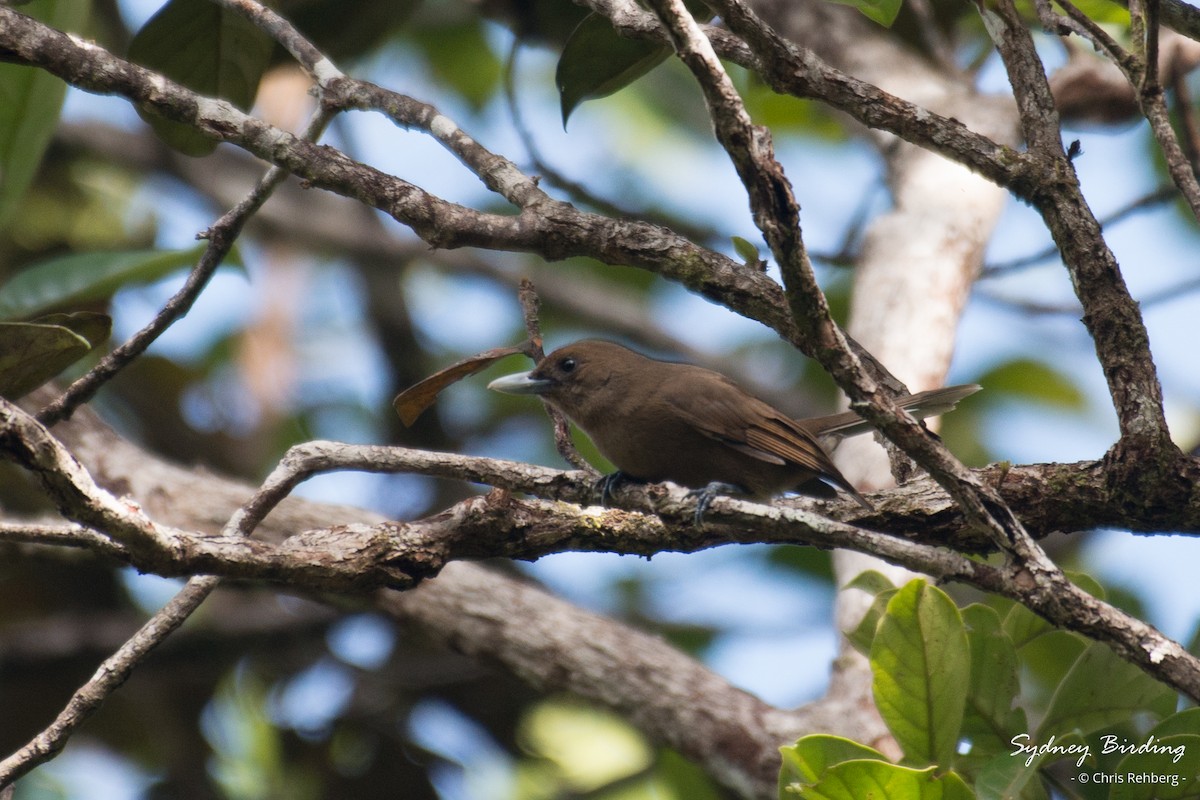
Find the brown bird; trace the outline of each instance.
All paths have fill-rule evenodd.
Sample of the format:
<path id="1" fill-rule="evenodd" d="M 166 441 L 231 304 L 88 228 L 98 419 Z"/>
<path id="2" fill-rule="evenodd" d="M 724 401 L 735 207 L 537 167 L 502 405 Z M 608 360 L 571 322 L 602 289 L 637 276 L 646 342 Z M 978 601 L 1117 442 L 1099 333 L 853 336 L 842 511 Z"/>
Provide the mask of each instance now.
<path id="1" fill-rule="evenodd" d="M 669 481 L 702 491 L 708 500 L 718 491 L 733 491 L 764 499 L 788 490 L 826 498 L 836 496 L 834 487 L 844 490 L 866 507 L 872 505 L 856 491 L 834 465 L 827 449 L 844 437 L 872 430 L 854 411 L 797 421 L 752 395 L 720 373 L 692 365 L 654 360 L 612 342 L 584 339 L 551 352 L 532 370 L 492 380 L 487 388 L 508 394 L 537 394 L 568 417 L 590 437 L 600 452 L 620 470 L 603 485 L 606 492 L 614 478 L 651 482 Z M 981 387 L 973 384 L 927 391 L 897 399 L 900 405 L 919 418 L 944 413 Z"/>

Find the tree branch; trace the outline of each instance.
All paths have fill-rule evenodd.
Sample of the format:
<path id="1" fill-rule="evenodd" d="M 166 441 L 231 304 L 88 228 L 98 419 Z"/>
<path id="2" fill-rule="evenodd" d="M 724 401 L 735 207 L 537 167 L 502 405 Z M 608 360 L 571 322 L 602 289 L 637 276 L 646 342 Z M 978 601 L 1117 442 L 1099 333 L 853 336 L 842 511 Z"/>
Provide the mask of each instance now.
<path id="1" fill-rule="evenodd" d="M 702 248 L 661 226 L 580 212 L 569 204 L 525 195 L 517 184 L 511 185 L 518 199 L 532 204 L 515 215 L 485 213 L 440 199 L 414 185 L 357 162 L 331 148 L 314 145 L 247 115 L 224 101 L 201 97 L 147 70 L 119 59 L 93 44 L 55 30 L 0 5 L 0 54 L 19 62 L 40 67 L 82 89 L 97 93 L 122 95 L 143 109 L 192 126 L 219 140 L 230 142 L 265 160 L 282 167 L 314 185 L 357 200 L 391 215 L 435 248 L 472 247 L 537 253 L 551 261 L 576 256 L 651 270 L 772 329 L 789 341 L 799 342 L 780 287 L 766 275 L 715 252 Z M 464 145 L 463 132 L 430 107 L 358 82 L 342 81 L 351 101 L 381 105 L 398 120 L 433 127 L 436 120 L 444 140 Z M 478 168 L 503 185 L 513 173 L 490 154 L 479 152 Z"/>
<path id="2" fill-rule="evenodd" d="M 167 302 L 151 321 L 128 340 L 105 355 L 97 365 L 71 384 L 65 392 L 38 412 L 38 420 L 49 426 L 68 418 L 79 405 L 91 399 L 100 388 L 145 351 L 168 328 L 188 313 L 212 276 L 233 247 L 246 223 L 263 205 L 287 176 L 287 170 L 272 165 L 245 198 L 223 215 L 208 229 L 197 236 L 208 240 L 208 245 L 183 285 Z M 316 141 L 332 117 L 332 111 L 324 107 L 316 113 L 303 137 L 309 141 Z"/>
<path id="3" fill-rule="evenodd" d="M 1013 548 L 1017 557 L 1001 568 L 980 563 L 935 544 L 923 544 L 837 522 L 808 511 L 718 497 L 708 509 L 706 526 L 693 525 L 696 499 L 683 489 L 667 486 L 618 490 L 614 498 L 620 505 L 649 506 L 635 510 L 584 508 L 559 502 L 519 501 L 502 492 L 471 498 L 425 520 L 409 523 L 390 522 L 295 531 L 278 545 L 244 538 L 302 479 L 322 471 L 356 469 L 379 472 L 412 471 L 520 486 L 556 496 L 593 494 L 591 483 L 571 479 L 578 475 L 499 461 L 384 447 L 315 442 L 293 447 L 253 498 L 231 516 L 220 537 L 164 528 L 143 516 L 138 526 L 169 535 L 152 549 L 126 531 L 130 523 L 77 462 L 48 457 L 30 464 L 69 519 L 89 518 L 104 531 L 109 523 L 122 528 L 126 539 L 140 546 L 127 546 L 128 560 L 140 569 L 166 575 L 200 573 L 284 583 L 293 590 L 359 592 L 381 587 L 407 589 L 438 573 L 450 560 L 501 556 L 526 560 L 573 549 L 648 555 L 669 550 L 688 552 L 728 543 L 790 543 L 854 549 L 944 580 L 958 581 L 1017 600 L 1055 624 L 1101 640 L 1157 678 L 1194 697 L 1200 697 L 1200 661 L 1143 622 L 1089 596 L 1064 578 L 1039 550 L 1019 541 Z M 0 441 L 29 464 L 24 447 L 11 444 L 14 426 L 44 451 L 65 452 L 36 422 L 17 411 L 16 422 L 0 434 Z M 189 587 L 195 605 L 217 584 L 204 581 Z M 184 613 L 185 605 L 170 613 Z"/>
<path id="4" fill-rule="evenodd" d="M 111 656 L 102 663 L 93 676 L 75 692 L 65 708 L 50 725 L 27 744 L 0 762 L 0 788 L 5 787 L 40 764 L 54 758 L 65 746 L 70 737 L 99 707 L 103 701 L 126 681 L 133 671 L 157 645 L 178 628 L 216 587 L 219 579 L 211 577 L 195 577 Z"/>
<path id="5" fill-rule="evenodd" d="M 1179 453 L 1170 439 L 1165 420 L 1161 391 L 1147 333 L 1137 305 L 1128 292 L 1115 257 L 1104 242 L 1101 229 L 1084 198 L 1073 165 L 1063 149 L 1058 115 L 1045 73 L 1026 26 L 1010 0 L 980 6 L 980 12 L 1008 71 L 1021 112 L 1021 118 L 1031 157 L 1039 166 L 1030 174 L 1031 200 L 1041 213 L 1063 257 L 1084 312 L 1083 321 L 1091 335 L 1112 396 L 1122 437 L 1112 455 L 1119 461 L 1137 465 L 1131 473 L 1145 474 L 1148 460 L 1159 465 L 1154 474 L 1160 479 L 1174 469 Z"/>
<path id="6" fill-rule="evenodd" d="M 637 723 L 656 742 L 672 742 L 681 752 L 712 760 L 703 762 L 732 787 L 755 786 L 754 796 L 768 795 L 776 780 L 779 743 L 819 730 L 871 742 L 882 730 L 865 726 L 837 694 L 793 712 L 774 709 L 738 690 L 660 640 L 576 608 L 524 582 L 468 563 L 458 563 L 412 593 L 383 592 L 375 600 L 382 610 L 433 639 L 485 661 L 499 663 L 546 691 L 569 691 L 606 708 L 638 708 Z M 183 529 L 217 529 L 254 490 L 208 473 L 181 469 L 123 441 L 84 408 L 59 430 L 105 483 L 120 483 L 145 500 L 151 511 Z M 271 541 L 283 541 L 297 531 L 325 525 L 382 523 L 378 516 L 353 508 L 317 504 L 289 497 L 261 524 L 258 534 Z M 620 659 L 627 678 L 619 683 L 589 679 L 602 657 Z M 530 633 L 545 627 L 554 633 L 552 651 L 531 652 Z M 703 687 L 704 702 L 675 703 L 681 692 L 695 698 L 696 687 Z M 469 597 L 471 614 L 455 610 L 455 605 Z M 504 619 L 506 624 L 480 626 L 480 618 Z M 514 616 L 513 596 L 522 597 L 522 615 Z M 703 708 L 730 711 L 705 716 Z M 604 649 L 605 642 L 620 642 L 623 646 Z M 531 662 L 543 671 L 532 675 Z"/>
<path id="7" fill-rule="evenodd" d="M 586 502 L 592 488 L 572 473 L 393 448 L 356 448 L 319 442 L 293 450 L 247 504 L 224 521 L 222 536 L 202 535 L 198 517 L 181 529 L 166 528 L 135 504 L 103 491 L 62 444 L 16 407 L 0 401 L 0 446 L 36 474 L 63 514 L 88 528 L 8 531 L 17 539 L 89 546 L 91 528 L 110 535 L 105 552 L 162 574 L 214 573 L 277 582 L 310 592 L 412 587 L 454 559 L 501 555 L 524 559 L 572 548 L 647 553 L 744 541 L 785 541 L 861 549 L 948 580 L 958 580 L 1016 599 L 1058 625 L 1086 633 L 1194 698 L 1200 697 L 1200 663 L 1158 632 L 1072 586 L 1037 547 L 1005 502 L 1009 496 L 959 464 L 894 405 L 862 371 L 828 314 L 803 250 L 795 200 L 764 139 L 742 110 L 707 42 L 675 0 L 657 0 L 712 102 L 718 133 L 751 191 L 752 205 L 787 277 L 787 302 L 775 283 L 653 225 L 613 222 L 550 199 L 509 161 L 488 152 L 430 105 L 345 77 L 255 2 L 222 0 L 258 19 L 307 64 L 325 92 L 326 108 L 374 108 L 436 137 L 488 186 L 521 210 L 516 216 L 489 215 L 446 202 L 416 187 L 261 123 L 218 101 L 201 98 L 80 40 L 52 31 L 0 6 L 0 55 L 39 65 L 89 89 L 120 93 L 141 105 L 230 141 L 314 182 L 386 210 L 437 247 L 479 243 L 555 255 L 585 254 L 653 269 L 717 298 L 748 316 L 761 316 L 818 354 L 868 418 L 919 458 L 962 506 L 972 534 L 982 530 L 1010 556 L 1004 566 L 985 565 L 944 549 L 826 519 L 807 510 L 721 499 L 711 506 L 706 527 L 690 525 L 695 502 L 669 486 L 618 492 L 619 509 L 604 510 L 513 498 L 503 491 L 476 497 L 419 522 L 354 524 L 355 512 L 326 512 L 339 527 L 275 526 L 283 542 L 248 540 L 305 476 L 328 469 L 402 470 L 469 478 Z M 772 710 L 655 641 L 561 604 L 562 614 L 542 613 L 548 601 L 535 591 L 458 564 L 417 592 L 379 594 L 380 605 L 476 655 L 492 655 L 540 687 L 570 689 L 621 710 L 654 737 L 707 762 L 725 784 L 745 793 L 771 790 L 777 742 L 803 731 L 807 717 Z M 154 644 L 180 624 L 217 583 L 210 577 L 198 579 L 105 665 L 45 734 L 0 767 L 0 775 L 49 757 Z M 1027 158 L 993 144 L 990 156 L 969 155 L 1054 208 L 1065 233 L 1100 233 L 1065 218 L 1052 194 L 1075 179 L 1039 87 L 1018 96 L 1032 138 Z M 1121 422 L 1125 462 L 1096 464 L 1089 489 L 1104 493 L 1125 476 L 1132 446 L 1166 434 L 1152 361 L 1135 374 L 1109 375 Z M 1175 458 L 1173 482 L 1157 472 L 1142 483 L 1186 514 L 1196 514 L 1196 463 Z M 727 18 L 764 57 L 778 39 L 737 0 L 726 0 Z M 593 676 L 610 675 L 617 652 L 624 670 L 640 671 L 617 697 Z M 957 147 L 983 138 L 938 117 L 931 123 Z M 1082 295 L 1087 279 L 1103 282 L 1108 275 L 1074 275 L 1083 244 L 1062 250 Z M 210 507 L 231 488 L 190 473 L 185 492 L 204 482 Z M 1115 337 L 1092 331 L 1108 374 Z M 716 696 L 716 714 L 689 701 L 699 685 Z M 841 93 L 854 87 L 848 79 L 823 73 Z M 1024 42 L 1004 45 L 1020 56 Z"/>
<path id="8" fill-rule="evenodd" d="M 759 74 L 776 93 L 821 100 L 870 128 L 887 131 L 909 142 L 945 156 L 981 174 L 1001 186 L 1020 191 L 1016 184 L 1021 170 L 1022 154 L 972 130 L 962 123 L 905 100 L 832 67 L 812 51 L 789 42 L 764 23 L 744 3 L 718 0 L 712 5 L 733 32 L 711 27 L 705 29 L 718 55 Z M 633 3 L 587 0 L 586 5 L 609 18 L 620 35 L 669 43 L 669 36 L 653 16 Z"/>

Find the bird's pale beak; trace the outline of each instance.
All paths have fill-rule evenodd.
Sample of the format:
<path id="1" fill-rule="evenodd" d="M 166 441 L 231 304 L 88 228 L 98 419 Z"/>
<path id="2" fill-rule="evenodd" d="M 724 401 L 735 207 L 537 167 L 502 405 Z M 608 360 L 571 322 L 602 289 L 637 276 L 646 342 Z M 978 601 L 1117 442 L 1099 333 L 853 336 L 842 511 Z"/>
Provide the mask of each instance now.
<path id="1" fill-rule="evenodd" d="M 518 395 L 540 395 L 550 390 L 554 383 L 547 379 L 533 377 L 531 371 L 507 375 L 496 379 L 488 384 L 487 388 L 502 393 Z"/>

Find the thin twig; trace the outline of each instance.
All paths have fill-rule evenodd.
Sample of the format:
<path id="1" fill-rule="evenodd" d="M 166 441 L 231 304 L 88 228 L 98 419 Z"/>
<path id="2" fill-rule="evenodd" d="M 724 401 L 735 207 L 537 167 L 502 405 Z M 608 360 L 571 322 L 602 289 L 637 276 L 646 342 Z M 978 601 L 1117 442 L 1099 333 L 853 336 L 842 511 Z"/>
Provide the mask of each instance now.
<path id="1" fill-rule="evenodd" d="M 1200 11 L 1195 6 L 1181 0 L 1161 0 L 1159 14 L 1161 24 L 1183 35 L 1200 42 Z M 1129 6 L 1128 0 L 1115 0 L 1119 5 Z"/>
<path id="2" fill-rule="evenodd" d="M 979 9 L 1007 70 L 1021 116 L 1021 125 L 1038 175 L 1054 175 L 1054 187 L 1047 186 L 1033 201 L 1060 249 L 1084 312 L 1083 320 L 1094 342 L 1118 419 L 1121 437 L 1114 451 L 1114 460 L 1130 469 L 1142 470 L 1148 454 L 1178 452 L 1170 438 L 1163 410 L 1162 394 L 1144 321 L 1124 281 L 1117 259 L 1104 241 L 1100 225 L 1084 198 L 1075 169 L 1063 146 L 1060 120 L 1043 66 L 1026 23 L 1011 0 L 979 1 Z M 1070 4 L 1063 0 L 1063 7 L 1070 10 Z"/>
<path id="3" fill-rule="evenodd" d="M 521 280 L 518 293 L 523 313 L 524 323 L 531 345 L 529 354 L 535 364 L 540 362 L 545 356 L 542 333 L 540 327 L 540 299 L 532 281 L 527 278 Z M 592 475 L 599 476 L 599 472 L 581 455 L 571 439 L 569 421 L 563 413 L 542 398 L 543 407 L 554 424 L 554 436 L 557 452 L 571 465 Z"/>
<path id="4" fill-rule="evenodd" d="M 289 21 L 255 0 L 217 0 L 215 1 L 247 18 L 285 48 L 317 83 L 324 92 L 332 82 L 344 77 L 343 73 L 314 45 L 299 32 Z"/>
<path id="5" fill-rule="evenodd" d="M 1093 20 L 1069 0 L 1055 0 L 1066 13 L 1069 26 L 1073 32 L 1088 40 L 1100 51 L 1104 53 L 1128 75 L 1140 69 L 1135 56 L 1129 53 L 1100 25 Z"/>
<path id="6" fill-rule="evenodd" d="M 1160 34 L 1159 17 L 1159 0 L 1139 0 L 1143 7 L 1145 34 L 1145 47 L 1144 58 L 1146 63 L 1145 68 L 1144 85 L 1161 88 L 1159 72 Z"/>
<path id="7" fill-rule="evenodd" d="M 1129 73 L 1129 78 L 1137 90 L 1144 90 L 1148 83 L 1152 83 L 1151 72 L 1154 68 L 1147 59 L 1148 34 L 1145 2 L 1141 0 L 1131 0 L 1129 7 L 1130 16 L 1129 37 L 1133 45 L 1133 50 L 1130 61 L 1133 66 Z"/>
<path id="8" fill-rule="evenodd" d="M 533 133 L 525 121 L 517 96 L 515 82 L 517 56 L 522 45 L 520 37 L 514 37 L 503 74 L 503 87 L 506 104 L 513 127 L 526 151 L 533 168 L 544 181 L 559 188 L 575 201 L 611 217 L 624 219 L 641 218 L 651 222 L 668 226 L 694 241 L 711 246 L 721 238 L 720 232 L 713 228 L 665 214 L 653 209 L 645 209 L 635 212 L 595 193 L 583 184 L 571 179 L 555 167 L 543 156 Z"/>
<path id="9" fill-rule="evenodd" d="M 169 299 L 151 321 L 124 343 L 110 352 L 94 367 L 74 382 L 58 397 L 38 412 L 37 417 L 44 425 L 51 426 L 69 418 L 78 407 L 92 398 L 100 388 L 145 351 L 163 333 L 189 311 L 233 246 L 246 222 L 266 201 L 289 173 L 279 166 L 272 166 L 246 197 L 196 238 L 208 239 L 208 245 L 182 287 Z M 334 114 L 331 110 L 320 107 L 308 127 L 304 136 L 313 142 L 318 138 Z"/>
<path id="10" fill-rule="evenodd" d="M 105 535 L 85 526 L 71 523 L 49 524 L 38 524 L 0 523 L 0 541 L 12 543 L 24 543 L 86 549 L 92 552 L 127 560 L 128 552 L 126 548 Z"/>
<path id="11" fill-rule="evenodd" d="M 219 583 L 219 578 L 204 576 L 194 578 L 115 652 L 100 665 L 93 677 L 79 688 L 53 722 L 25 745 L 0 762 L 0 787 L 5 787 L 37 766 L 55 757 L 65 746 L 70 737 L 97 710 L 104 700 L 123 684 L 154 648 L 179 627 L 199 606 Z"/>
<path id="12" fill-rule="evenodd" d="M 995 303 L 1015 308 L 1025 313 L 1033 315 L 1062 315 L 1078 318 L 1082 312 L 1080 304 L 1053 304 L 1005 297 L 994 292 L 984 290 L 979 293 L 980 297 Z M 1194 278 L 1170 287 L 1158 290 L 1142 297 L 1138 302 L 1143 310 L 1156 305 L 1180 299 L 1190 293 L 1200 290 L 1200 278 Z"/>
<path id="13" fill-rule="evenodd" d="M 1139 106 L 1150 124 L 1168 167 L 1168 171 L 1190 208 L 1195 219 L 1200 220 L 1200 181 L 1193 166 L 1195 162 L 1189 158 L 1177 135 L 1159 78 L 1159 0 L 1136 0 L 1129 5 L 1131 16 L 1131 36 L 1141 52 L 1135 56 L 1134 62 L 1140 62 L 1140 69 L 1128 71 L 1127 75 L 1135 87 Z"/>
<path id="14" fill-rule="evenodd" d="M 1161 151 L 1172 179 L 1191 209 L 1193 216 L 1200 221 L 1200 181 L 1176 135 L 1158 78 L 1159 0 L 1129 3 L 1131 15 L 1131 37 L 1141 52 L 1132 53 L 1121 47 L 1104 29 L 1068 0 L 1056 0 L 1075 24 L 1074 30 L 1107 55 L 1122 71 L 1133 87 L 1139 108 L 1148 121 Z"/>
<path id="15" fill-rule="evenodd" d="M 203 602 L 219 584 L 220 578 L 204 576 L 193 578 L 131 638 L 101 665 L 94 677 L 78 689 L 54 721 L 22 748 L 0 763 L 0 786 L 4 786 L 61 751 L 70 737 L 128 677 L 152 650 L 183 623 Z M 68 418 L 79 405 L 91 398 L 100 387 L 136 358 L 165 330 L 187 313 L 235 242 L 246 222 L 263 204 L 288 173 L 286 169 L 273 165 L 245 198 L 200 236 L 210 240 L 205 252 L 180 291 L 176 293 L 148 325 L 111 353 L 39 414 L 41 424 L 48 425 Z M 328 106 L 320 105 L 304 135 L 314 142 L 336 112 Z M 43 480 L 52 480 L 50 468 L 41 472 Z M 44 454 L 56 452 L 53 447 L 41 449 Z M 147 529 L 154 530 L 158 527 L 147 520 Z M 69 509 L 63 509 L 66 516 L 73 518 Z"/>

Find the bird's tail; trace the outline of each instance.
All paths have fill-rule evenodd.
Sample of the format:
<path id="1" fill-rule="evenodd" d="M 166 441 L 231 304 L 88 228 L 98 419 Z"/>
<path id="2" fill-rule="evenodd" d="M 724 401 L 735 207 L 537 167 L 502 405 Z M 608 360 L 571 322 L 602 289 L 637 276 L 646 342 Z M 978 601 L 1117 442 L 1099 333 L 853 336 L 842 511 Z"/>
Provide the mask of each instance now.
<path id="1" fill-rule="evenodd" d="M 981 389 L 978 384 L 967 384 L 920 392 L 915 394 L 897 398 L 897 403 L 915 417 L 921 419 L 942 414 L 953 410 L 959 401 Z M 873 427 L 854 411 L 848 411 L 837 414 L 804 420 L 804 424 L 818 437 L 836 440 L 869 432 Z"/>

